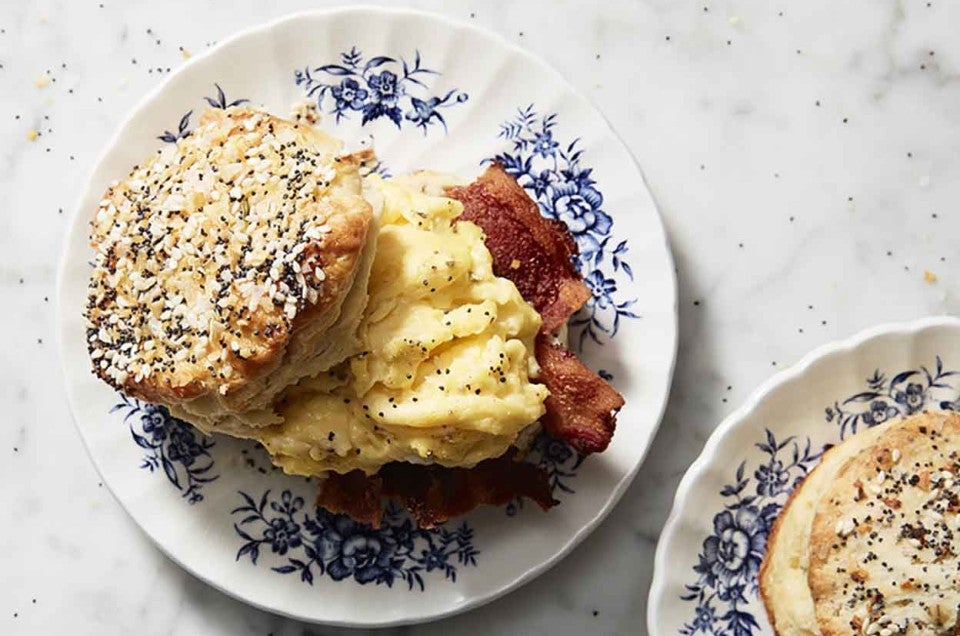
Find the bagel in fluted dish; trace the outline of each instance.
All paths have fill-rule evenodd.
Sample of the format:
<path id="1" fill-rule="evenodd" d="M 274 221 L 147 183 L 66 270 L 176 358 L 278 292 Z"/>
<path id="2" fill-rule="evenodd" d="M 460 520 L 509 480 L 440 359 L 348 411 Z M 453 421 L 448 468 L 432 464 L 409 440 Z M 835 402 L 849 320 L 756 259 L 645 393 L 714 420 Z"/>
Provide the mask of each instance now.
<path id="1" fill-rule="evenodd" d="M 960 559 L 955 541 L 960 533 L 960 491 L 954 477 L 960 469 L 960 415 L 952 412 L 925 412 L 860 431 L 826 452 L 820 463 L 796 489 L 771 530 L 759 578 L 760 592 L 771 623 L 779 636 L 903 635 L 952 635 L 958 633 L 958 606 L 960 602 Z"/>

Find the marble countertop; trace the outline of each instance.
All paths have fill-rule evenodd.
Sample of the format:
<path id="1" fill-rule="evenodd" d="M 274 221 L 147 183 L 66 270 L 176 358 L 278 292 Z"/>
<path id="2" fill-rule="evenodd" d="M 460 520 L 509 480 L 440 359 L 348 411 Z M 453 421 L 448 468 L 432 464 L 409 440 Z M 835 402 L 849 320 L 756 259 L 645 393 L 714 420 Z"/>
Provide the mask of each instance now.
<path id="1" fill-rule="evenodd" d="M 791 364 L 813 347 L 874 324 L 957 310 L 960 179 L 960 82 L 960 43 L 955 34 L 960 7 L 944 2 L 680 2 L 611 0 L 594 7 L 574 1 L 420 0 L 409 4 L 486 26 L 544 58 L 598 105 L 638 158 L 668 228 L 679 275 L 681 341 L 673 394 L 659 434 L 633 486 L 603 525 L 559 565 L 529 585 L 481 609 L 440 622 L 380 633 L 440 634 L 455 630 L 501 633 L 643 633 L 655 544 L 681 476 L 715 426 L 768 375 Z M 0 508 L 7 510 L 0 536 L 0 633 L 277 634 L 341 634 L 349 631 L 306 626 L 247 607 L 194 579 L 155 549 L 103 487 L 70 420 L 59 365 L 52 308 L 56 266 L 67 218 L 97 155 L 130 107 L 193 53 L 242 28 L 291 11 L 332 3 L 294 0 L 274 2 L 40 0 L 0 3 L 0 300 L 6 337 L 0 339 L 0 397 L 7 406 L 0 431 Z"/>

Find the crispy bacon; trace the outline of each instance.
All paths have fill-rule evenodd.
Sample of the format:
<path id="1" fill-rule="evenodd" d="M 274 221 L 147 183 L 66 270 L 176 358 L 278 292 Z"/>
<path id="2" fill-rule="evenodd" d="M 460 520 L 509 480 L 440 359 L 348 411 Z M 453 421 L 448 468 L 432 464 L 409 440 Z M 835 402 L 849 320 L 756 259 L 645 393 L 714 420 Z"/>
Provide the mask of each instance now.
<path id="1" fill-rule="evenodd" d="M 382 495 L 383 483 L 380 475 L 366 475 L 363 471 L 355 470 L 345 474 L 331 473 L 321 482 L 316 505 L 336 514 L 346 514 L 356 521 L 373 525 L 379 527 L 382 515 Z"/>
<path id="2" fill-rule="evenodd" d="M 553 344 L 548 336 L 563 324 L 591 295 L 579 273 L 573 268 L 571 258 L 577 253 L 575 241 L 564 223 L 543 218 L 536 204 L 518 183 L 496 164 L 469 186 L 449 190 L 449 195 L 463 202 L 464 210 L 460 218 L 472 221 L 484 229 L 486 245 L 493 257 L 495 273 L 514 282 L 523 297 L 541 312 L 543 323 L 536 347 L 536 357 L 542 369 L 541 379 L 550 390 L 543 422 L 548 432 L 585 454 L 602 451 L 608 446 L 615 427 L 616 413 L 624 403 L 622 397 L 607 383 L 562 346 Z"/>
<path id="3" fill-rule="evenodd" d="M 541 421 L 549 434 L 564 441 L 582 454 L 601 452 L 608 446 L 615 429 L 617 413 L 624 403 L 622 396 L 608 383 L 591 370 L 574 354 L 561 345 L 551 342 L 550 336 L 540 333 L 536 342 L 536 358 L 541 367 L 540 379 L 550 391 L 545 403 L 546 412 Z"/>
<path id="4" fill-rule="evenodd" d="M 485 232 L 485 244 L 493 255 L 493 272 L 514 282 L 524 299 L 535 307 L 542 317 L 544 331 L 554 332 L 590 298 L 591 293 L 572 263 L 578 252 L 576 243 L 563 222 L 542 217 L 537 205 L 519 184 L 497 164 L 493 164 L 475 181 L 468 186 L 448 189 L 448 195 L 463 203 L 464 209 L 460 218 L 477 224 Z"/>
<path id="5" fill-rule="evenodd" d="M 382 520 L 381 499 L 385 497 L 397 499 L 412 515 L 422 529 L 434 527 L 449 519 L 466 513 L 482 504 L 499 506 L 504 505 L 519 496 L 528 497 L 545 510 L 558 503 L 553 498 L 547 474 L 543 468 L 514 460 L 513 452 L 498 458 L 483 461 L 471 469 L 424 465 L 396 462 L 385 465 L 376 475 L 368 476 L 360 471 L 353 471 L 344 475 L 332 474 L 324 481 L 316 504 L 334 513 L 344 513 L 356 520 L 378 527 Z"/>

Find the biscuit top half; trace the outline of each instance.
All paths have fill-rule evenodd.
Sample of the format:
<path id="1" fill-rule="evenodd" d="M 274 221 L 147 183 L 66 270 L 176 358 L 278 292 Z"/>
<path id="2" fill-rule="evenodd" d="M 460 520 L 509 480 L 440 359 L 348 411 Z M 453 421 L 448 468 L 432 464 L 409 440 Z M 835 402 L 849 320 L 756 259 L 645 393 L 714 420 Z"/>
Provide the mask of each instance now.
<path id="1" fill-rule="evenodd" d="M 279 365 L 292 334 L 338 307 L 349 288 L 371 225 L 371 208 L 361 196 L 360 157 L 341 155 L 341 143 L 311 127 L 279 119 L 248 107 L 206 111 L 193 133 L 158 151 L 105 192 L 91 225 L 91 244 L 96 252 L 85 311 L 88 347 L 96 374 L 113 387 L 150 401 L 184 400 L 215 391 L 223 395 L 270 372 Z"/>

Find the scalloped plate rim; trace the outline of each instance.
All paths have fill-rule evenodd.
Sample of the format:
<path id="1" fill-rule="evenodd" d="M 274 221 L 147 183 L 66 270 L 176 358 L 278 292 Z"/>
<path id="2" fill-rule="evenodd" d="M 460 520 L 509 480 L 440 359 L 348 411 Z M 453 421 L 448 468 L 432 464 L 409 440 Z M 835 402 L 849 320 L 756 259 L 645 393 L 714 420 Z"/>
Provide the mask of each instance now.
<path id="1" fill-rule="evenodd" d="M 878 338 L 891 335 L 910 336 L 931 328 L 944 326 L 960 328 L 960 318 L 947 315 L 934 315 L 908 321 L 884 323 L 863 329 L 851 336 L 826 343 L 815 348 L 790 367 L 771 376 L 752 392 L 742 405 L 725 417 L 709 437 L 699 455 L 686 471 L 678 485 L 669 515 L 661 532 L 657 545 L 654 562 L 654 572 L 648 597 L 647 612 L 647 628 L 651 634 L 658 634 L 659 612 L 668 600 L 665 596 L 669 589 L 666 583 L 667 557 L 674 551 L 677 534 L 686 513 L 686 502 L 693 488 L 708 470 L 720 460 L 718 448 L 722 440 L 735 431 L 748 424 L 757 409 L 773 391 L 782 386 L 801 381 L 806 373 L 819 361 L 839 355 L 844 355 Z"/>
<path id="2" fill-rule="evenodd" d="M 77 420 L 73 407 L 78 398 L 76 389 L 70 381 L 64 349 L 66 335 L 62 301 L 72 231 L 82 211 L 80 203 L 91 194 L 94 178 L 111 151 L 127 133 L 135 115 L 158 101 L 173 80 L 179 75 L 204 63 L 225 47 L 239 40 L 253 37 L 299 19 L 349 14 L 380 13 L 392 17 L 411 16 L 437 21 L 452 27 L 468 29 L 502 47 L 511 54 L 520 56 L 557 80 L 572 97 L 583 102 L 602 124 L 611 138 L 622 146 L 641 178 L 642 191 L 653 205 L 655 223 L 644 229 L 657 233 L 667 260 L 672 318 L 669 322 L 671 342 L 669 364 L 655 409 L 656 414 L 647 442 L 634 465 L 615 486 L 608 504 L 575 531 L 552 557 L 532 567 L 491 593 L 471 598 L 440 611 L 429 610 L 396 620 L 318 620 L 304 617 L 239 594 L 200 574 L 176 557 L 136 519 L 123 500 L 116 495 L 107 478 L 102 481 L 124 511 L 161 552 L 194 577 L 237 600 L 272 613 L 316 624 L 355 627 L 384 627 L 414 624 L 442 619 L 491 602 L 528 583 L 561 561 L 593 531 L 614 508 L 634 479 L 648 452 L 661 423 L 668 403 L 676 364 L 679 336 L 677 281 L 672 251 L 660 211 L 634 154 L 593 101 L 574 87 L 561 73 L 532 53 L 507 40 L 501 35 L 466 22 L 428 11 L 361 4 L 321 9 L 310 9 L 282 15 L 274 19 L 239 30 L 207 50 L 188 60 L 132 106 L 126 113 L 85 177 L 85 185 L 68 220 L 68 229 L 63 238 L 57 274 L 57 293 L 55 312 L 59 325 L 57 331 L 58 345 L 71 418 L 98 475 L 102 474 L 83 429 Z"/>

